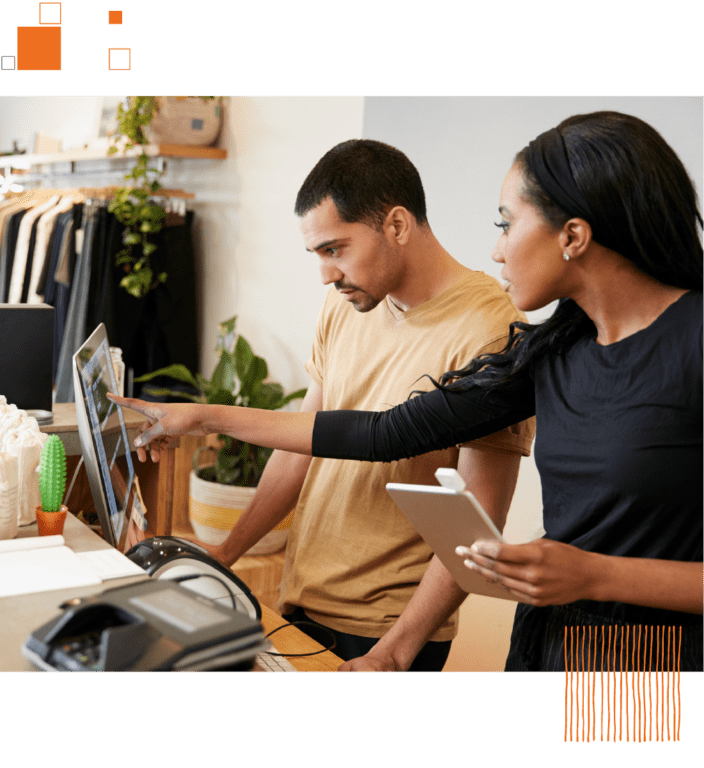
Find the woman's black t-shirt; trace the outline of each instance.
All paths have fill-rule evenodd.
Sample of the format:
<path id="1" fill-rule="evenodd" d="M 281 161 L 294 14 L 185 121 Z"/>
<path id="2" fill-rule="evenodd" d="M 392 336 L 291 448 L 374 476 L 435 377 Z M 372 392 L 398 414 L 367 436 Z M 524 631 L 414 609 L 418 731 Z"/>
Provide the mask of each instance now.
<path id="1" fill-rule="evenodd" d="M 562 356 L 544 356 L 522 380 L 496 391 L 473 386 L 460 392 L 435 390 L 382 413 L 347 411 L 318 412 L 313 437 L 313 455 L 335 458 L 392 461 L 475 439 L 536 414 L 535 459 L 541 478 L 545 537 L 606 555 L 700 562 L 702 558 L 702 292 L 689 291 L 664 311 L 650 326 L 614 344 L 602 347 L 592 338 L 583 338 Z M 702 617 L 621 604 L 581 602 L 579 608 L 618 620 L 689 623 L 700 622 Z"/>

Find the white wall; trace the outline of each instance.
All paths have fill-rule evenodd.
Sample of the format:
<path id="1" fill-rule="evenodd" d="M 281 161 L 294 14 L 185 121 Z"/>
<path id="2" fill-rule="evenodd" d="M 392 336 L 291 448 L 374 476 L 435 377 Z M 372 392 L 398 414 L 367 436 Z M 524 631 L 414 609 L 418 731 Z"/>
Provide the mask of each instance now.
<path id="1" fill-rule="evenodd" d="M 516 153 L 538 134 L 554 126 L 569 115 L 606 109 L 632 113 L 653 125 L 675 149 L 689 171 L 698 189 L 702 191 L 702 98 L 557 97 L 375 97 L 365 99 L 364 136 L 388 142 L 405 152 L 418 168 L 426 191 L 429 222 L 440 242 L 463 264 L 498 278 L 500 267 L 489 259 L 496 238 L 500 187 Z M 515 606 L 509 602 L 471 595 L 461 609 L 460 632 L 446 666 L 446 670 L 482 670 L 503 669 Z M 504 533 L 510 542 L 525 542 L 541 534 L 542 503 L 540 481 L 533 457 L 522 459 L 518 484 Z M 549 314 L 549 311 L 530 313 L 530 319 L 535 323 Z"/>
<path id="2" fill-rule="evenodd" d="M 41 132 L 62 140 L 62 150 L 71 149 L 85 144 L 95 137 L 97 130 L 98 111 L 102 101 L 99 97 L 0 97 L 0 152 L 12 151 L 13 141 L 17 141 L 19 149 L 25 149 L 29 153 L 33 153 L 36 133 Z"/>

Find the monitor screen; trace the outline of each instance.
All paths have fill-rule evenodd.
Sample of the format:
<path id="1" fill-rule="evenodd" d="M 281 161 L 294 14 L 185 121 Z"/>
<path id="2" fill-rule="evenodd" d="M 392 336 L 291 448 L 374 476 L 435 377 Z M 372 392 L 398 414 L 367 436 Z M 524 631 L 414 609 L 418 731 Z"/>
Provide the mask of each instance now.
<path id="1" fill-rule="evenodd" d="M 122 409 L 107 398 L 107 392 L 117 394 L 117 386 L 105 327 L 102 323 L 74 355 L 74 387 L 78 428 L 85 466 L 95 506 L 106 542 L 124 552 L 134 489 L 135 474 Z"/>

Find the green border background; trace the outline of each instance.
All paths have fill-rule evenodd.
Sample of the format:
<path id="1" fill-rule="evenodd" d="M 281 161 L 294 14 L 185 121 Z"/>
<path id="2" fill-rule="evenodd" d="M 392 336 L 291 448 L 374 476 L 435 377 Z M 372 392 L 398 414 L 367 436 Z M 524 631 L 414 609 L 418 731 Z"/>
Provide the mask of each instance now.
<path id="1" fill-rule="evenodd" d="M 683 0 L 673 0 L 655 14 L 637 2 L 598 0 L 575 10 L 557 2 L 466 4 L 459 10 L 448 0 L 411 6 L 362 0 L 348 3 L 312 2 L 261 4 L 171 1 L 67 0 L 63 4 L 63 65 L 61 73 L 0 72 L 0 94 L 200 93 L 281 94 L 545 94 L 568 93 L 692 94 L 702 90 L 701 31 L 704 11 Z M 643 766 L 700 759 L 698 739 L 704 715 L 703 675 L 682 675 L 682 742 L 659 744 L 564 743 L 564 676 L 556 675 L 451 674 L 447 675 L 25 675 L 0 675 L 0 710 L 8 764 L 37 764 L 41 761 L 99 762 L 103 767 L 157 759 L 161 765 L 189 765 L 220 761 L 269 765 L 305 761 L 316 765 L 498 763 L 617 765 L 634 756 Z M 36 24 L 36 1 L 7 0 L 0 29 L 0 55 L 16 54 L 16 25 Z M 132 46 L 132 72 L 108 72 L 107 47 Z M 123 27 L 107 26 L 107 8 L 125 10 Z"/>

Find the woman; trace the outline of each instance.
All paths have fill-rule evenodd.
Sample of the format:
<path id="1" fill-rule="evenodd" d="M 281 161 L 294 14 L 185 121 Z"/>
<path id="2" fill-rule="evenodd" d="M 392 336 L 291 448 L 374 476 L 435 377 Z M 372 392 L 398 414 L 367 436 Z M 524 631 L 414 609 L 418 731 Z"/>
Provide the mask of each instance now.
<path id="1" fill-rule="evenodd" d="M 501 234 L 491 258 L 503 265 L 502 277 L 519 310 L 530 311 L 560 300 L 554 315 L 540 326 L 515 324 L 505 352 L 473 361 L 466 369 L 446 374 L 435 390 L 382 413 L 334 412 L 279 414 L 210 406 L 136 404 L 152 424 L 140 437 L 155 458 L 169 435 L 224 432 L 257 444 L 325 457 L 390 461 L 471 440 L 536 414 L 536 461 L 542 481 L 545 537 L 524 545 L 481 543 L 457 550 L 467 566 L 510 589 L 519 601 L 506 670 L 563 670 L 565 626 L 666 625 L 681 631 L 680 670 L 702 670 L 702 248 L 699 233 L 702 223 L 694 187 L 678 157 L 653 128 L 636 118 L 611 111 L 571 117 L 536 139 L 518 155 L 503 184 L 499 209 Z M 645 648 L 636 663 L 643 669 Z"/>

